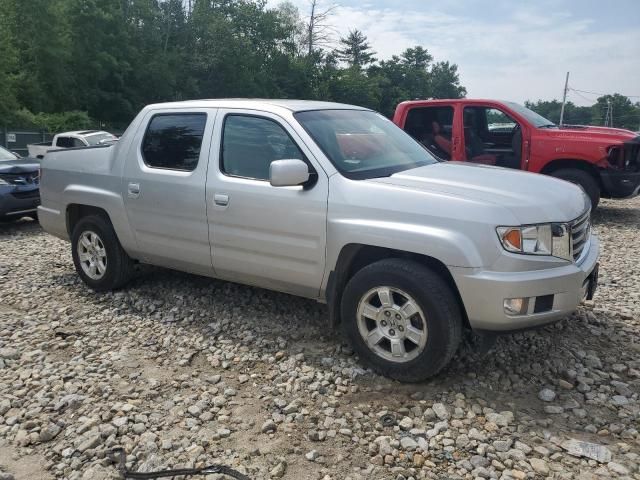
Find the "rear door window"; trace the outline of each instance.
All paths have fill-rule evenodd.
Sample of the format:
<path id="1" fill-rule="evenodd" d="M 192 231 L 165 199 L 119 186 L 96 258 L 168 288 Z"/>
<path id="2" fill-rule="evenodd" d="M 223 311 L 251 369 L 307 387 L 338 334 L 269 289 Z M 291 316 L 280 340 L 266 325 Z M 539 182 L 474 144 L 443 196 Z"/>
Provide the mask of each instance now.
<path id="1" fill-rule="evenodd" d="M 146 165 L 153 168 L 167 169 L 185 171 L 192 171 L 197 167 L 207 116 L 203 113 L 182 113 L 178 114 L 158 114 L 152 117 L 148 125 L 142 144 L 142 156 Z"/>

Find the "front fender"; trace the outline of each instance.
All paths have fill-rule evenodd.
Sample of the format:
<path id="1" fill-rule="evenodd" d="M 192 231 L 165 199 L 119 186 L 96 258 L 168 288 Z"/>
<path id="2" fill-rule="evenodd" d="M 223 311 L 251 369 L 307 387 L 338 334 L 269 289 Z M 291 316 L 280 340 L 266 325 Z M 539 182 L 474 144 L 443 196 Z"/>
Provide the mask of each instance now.
<path id="1" fill-rule="evenodd" d="M 328 223 L 327 263 L 319 297 L 332 304 L 329 283 L 333 273 L 342 271 L 344 266 L 337 264 L 342 261 L 350 261 L 349 255 L 341 255 L 342 251 L 357 252 L 357 247 L 375 247 L 415 254 L 432 258 L 448 267 L 456 266 L 461 267 L 479 266 L 483 264 L 481 254 L 473 241 L 462 233 L 437 227 L 381 220 L 349 219 L 341 218 Z M 345 280 L 334 276 L 333 281 L 340 283 Z M 337 318 L 337 310 L 331 314 Z"/>
<path id="2" fill-rule="evenodd" d="M 348 244 L 358 244 L 392 249 L 432 257 L 449 266 L 466 267 L 481 266 L 483 263 L 481 254 L 472 240 L 461 232 L 435 226 L 421 225 L 386 220 L 364 219 L 343 219 L 330 222 L 328 236 L 331 240 L 328 257 L 329 263 L 335 265 L 340 251 Z"/>

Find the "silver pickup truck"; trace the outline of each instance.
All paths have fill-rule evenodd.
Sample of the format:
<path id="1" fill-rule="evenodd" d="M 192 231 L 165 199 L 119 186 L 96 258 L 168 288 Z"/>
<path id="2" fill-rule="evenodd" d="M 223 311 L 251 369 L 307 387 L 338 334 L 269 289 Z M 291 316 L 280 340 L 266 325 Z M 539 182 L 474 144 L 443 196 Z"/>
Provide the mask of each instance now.
<path id="1" fill-rule="evenodd" d="M 322 102 L 271 100 L 204 100 L 152 105 L 143 109 L 116 145 L 49 152 L 42 163 L 40 222 L 47 232 L 71 241 L 73 261 L 80 278 L 96 292 L 124 286 L 136 261 L 286 292 L 328 303 L 330 324 L 342 327 L 362 361 L 383 374 L 402 381 L 419 381 L 438 373 L 455 354 L 464 331 L 512 331 L 546 324 L 571 314 L 583 299 L 592 297 L 597 281 L 599 243 L 590 230 L 589 200 L 579 187 L 550 177 L 487 166 L 437 161 L 419 144 L 380 114 L 360 107 Z"/>

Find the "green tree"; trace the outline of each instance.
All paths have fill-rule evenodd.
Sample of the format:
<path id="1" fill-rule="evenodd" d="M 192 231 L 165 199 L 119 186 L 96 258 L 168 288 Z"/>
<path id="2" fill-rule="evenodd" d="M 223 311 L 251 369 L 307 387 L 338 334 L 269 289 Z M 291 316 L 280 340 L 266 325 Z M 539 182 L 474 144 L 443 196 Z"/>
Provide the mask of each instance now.
<path id="1" fill-rule="evenodd" d="M 328 92 L 330 100 L 343 103 L 350 103 L 374 109 L 378 109 L 380 101 L 380 95 L 378 86 L 375 78 L 370 77 L 358 69 L 354 68 L 340 70 L 329 86 Z"/>
<path id="2" fill-rule="evenodd" d="M 0 0 L 0 60 L 0 101 L 0 119 L 11 120 L 19 106 L 16 97 L 16 73 L 18 57 L 17 52 L 12 41 L 11 29 L 11 24 L 13 20 L 12 11 L 10 9 L 13 5 L 8 0 Z"/>
<path id="3" fill-rule="evenodd" d="M 431 95 L 436 98 L 460 98 L 466 96 L 466 89 L 460 83 L 459 75 L 457 69 L 457 64 L 450 64 L 447 60 L 433 65 L 430 72 L 430 85 Z"/>
<path id="4" fill-rule="evenodd" d="M 64 12 L 64 0 L 34 0 L 26 2 L 22 0 L 4 0 L 3 6 L 10 18 L 7 30 L 12 37 L 12 43 L 15 49 L 19 71 L 15 79 L 16 95 L 19 104 L 33 111 L 42 111 L 49 112 L 58 111 L 65 108 L 69 98 L 71 79 L 70 73 L 66 67 L 69 56 L 69 40 L 67 34 L 67 24 Z"/>
<path id="5" fill-rule="evenodd" d="M 594 105 L 588 106 L 578 106 L 570 101 L 566 101 L 563 122 L 566 125 L 603 125 L 605 118 L 607 107 L 607 101 L 610 100 L 612 105 L 613 119 L 613 127 L 626 128 L 636 130 L 640 124 L 640 105 L 632 103 L 629 98 L 616 94 L 612 95 L 600 97 Z M 539 100 L 535 102 L 526 101 L 525 106 L 536 112 L 555 123 L 559 123 L 561 109 L 562 105 L 561 101 L 557 100 L 545 101 Z"/>
<path id="6" fill-rule="evenodd" d="M 125 20 L 125 7 L 130 3 L 119 0 L 68 0 L 67 18 L 69 19 L 71 45 L 68 66 L 73 75 L 73 105 L 81 110 L 88 111 L 91 116 L 102 121 L 117 121 L 132 117 L 137 107 L 133 101 L 135 97 L 135 85 L 132 81 L 134 68 L 132 51 L 135 47 L 129 41 Z M 150 77 L 156 72 L 146 72 Z"/>
<path id="7" fill-rule="evenodd" d="M 374 58 L 375 52 L 372 51 L 371 47 L 367 41 L 367 37 L 360 31 L 356 29 L 350 31 L 347 37 L 344 37 L 340 39 L 341 48 L 336 50 L 337 58 L 340 60 L 345 62 L 352 68 L 360 69 L 365 66 L 374 62 L 376 59 Z"/>
<path id="8" fill-rule="evenodd" d="M 0 123 L 12 122 L 52 129 L 101 123 L 121 130 L 144 104 L 193 98 L 243 97 L 276 97 L 332 100 L 364 105 L 391 115 L 397 103 L 403 100 L 438 95 L 454 96 L 464 94 L 464 88 L 460 86 L 456 66 L 445 62 L 433 64 L 432 56 L 424 47 L 416 46 L 388 60 L 377 62 L 365 34 L 357 30 L 352 30 L 335 51 L 325 48 L 332 31 L 330 20 L 333 7 L 322 7 L 319 0 L 310 0 L 310 13 L 303 18 L 291 2 L 271 8 L 262 0 L 0 0 Z"/>
<path id="9" fill-rule="evenodd" d="M 592 120 L 594 124 L 603 126 L 608 105 L 610 105 L 610 112 L 613 127 L 637 130 L 640 124 L 640 106 L 634 103 L 627 97 L 617 93 L 612 94 L 599 97 L 592 109 Z"/>

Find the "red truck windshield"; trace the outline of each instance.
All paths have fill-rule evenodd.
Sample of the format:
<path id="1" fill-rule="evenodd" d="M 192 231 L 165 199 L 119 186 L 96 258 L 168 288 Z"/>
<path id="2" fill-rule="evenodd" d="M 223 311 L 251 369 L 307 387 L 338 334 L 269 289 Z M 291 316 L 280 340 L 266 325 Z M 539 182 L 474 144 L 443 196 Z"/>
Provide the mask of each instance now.
<path id="1" fill-rule="evenodd" d="M 503 102 L 514 111 L 522 116 L 537 128 L 553 127 L 557 126 L 554 123 L 544 117 L 529 109 L 517 103 L 511 102 Z"/>
<path id="2" fill-rule="evenodd" d="M 296 118 L 325 153 L 334 166 L 345 176 L 352 179 L 364 179 L 388 176 L 398 172 L 421 166 L 437 163 L 436 159 L 424 148 L 398 127 L 378 113 L 360 110 L 319 110 L 295 113 Z"/>

